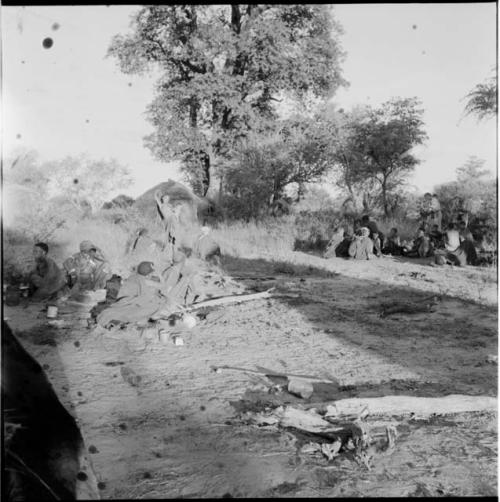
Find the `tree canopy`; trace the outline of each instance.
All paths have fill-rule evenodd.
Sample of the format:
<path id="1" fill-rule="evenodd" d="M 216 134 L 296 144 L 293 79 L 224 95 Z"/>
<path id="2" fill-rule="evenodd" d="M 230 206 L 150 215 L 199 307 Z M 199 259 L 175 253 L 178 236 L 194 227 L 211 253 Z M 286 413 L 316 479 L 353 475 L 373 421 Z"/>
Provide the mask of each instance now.
<path id="1" fill-rule="evenodd" d="M 367 107 L 365 113 L 353 123 L 352 142 L 351 148 L 363 159 L 353 166 L 358 169 L 357 176 L 374 182 L 379 187 L 381 205 L 386 216 L 390 214 L 390 196 L 404 184 L 408 175 L 412 172 L 420 160 L 410 152 L 414 147 L 423 143 L 428 136 L 423 128 L 424 124 L 422 117 L 424 110 L 420 108 L 420 101 L 416 98 L 394 98 L 377 108 Z"/>
<path id="2" fill-rule="evenodd" d="M 465 108 L 465 115 L 475 115 L 480 121 L 488 118 L 495 117 L 497 113 L 497 80 L 495 76 L 489 78 L 484 82 L 476 85 L 466 96 L 467 102 Z"/>
<path id="3" fill-rule="evenodd" d="M 312 96 L 329 97 L 345 82 L 341 74 L 340 64 L 344 57 L 338 38 L 342 30 L 332 16 L 331 5 L 232 4 L 228 5 L 158 5 L 142 7 L 133 19 L 131 34 L 114 36 L 108 53 L 117 59 L 122 71 L 131 74 L 141 73 L 154 68 L 160 71 L 154 98 L 147 110 L 148 119 L 154 125 L 154 133 L 145 138 L 146 145 L 158 160 L 180 159 L 194 189 L 206 195 L 214 172 L 234 156 L 240 142 L 251 134 L 266 134 L 273 130 L 277 114 L 276 106 L 284 95 L 300 101 Z"/>

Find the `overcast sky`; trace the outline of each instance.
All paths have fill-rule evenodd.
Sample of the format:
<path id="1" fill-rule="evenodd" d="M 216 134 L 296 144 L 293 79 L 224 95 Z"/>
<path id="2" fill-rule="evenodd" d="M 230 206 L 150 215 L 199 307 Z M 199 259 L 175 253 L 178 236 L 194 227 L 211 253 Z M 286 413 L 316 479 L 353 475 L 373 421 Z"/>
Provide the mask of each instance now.
<path id="1" fill-rule="evenodd" d="M 145 108 L 152 98 L 154 77 L 126 76 L 119 71 L 114 60 L 104 58 L 112 36 L 127 31 L 131 15 L 139 6 L 56 6 L 52 7 L 2 7 L 3 144 L 6 157 L 19 146 L 36 149 L 44 161 L 84 153 L 97 158 L 114 157 L 130 168 L 136 180 L 128 193 L 136 196 L 160 181 L 181 176 L 175 165 L 158 163 L 143 146 L 143 137 L 152 130 L 144 116 Z M 417 150 L 421 163 L 410 181 L 422 191 L 430 190 L 435 184 L 452 180 L 456 169 L 471 155 L 485 159 L 487 168 L 496 173 L 496 122 L 492 120 L 479 123 L 472 117 L 462 118 L 464 98 L 468 91 L 488 77 L 496 63 L 496 3 L 471 3 L 467 4 L 392 4 L 339 5 L 335 7 L 336 17 L 346 31 L 341 40 L 348 55 L 343 65 L 345 78 L 351 83 L 349 88 L 339 90 L 333 101 L 347 109 L 362 103 L 377 105 L 395 96 L 420 98 L 426 111 L 424 118 L 429 139 L 426 146 Z M 41 41 L 50 36 L 54 43 L 50 49 L 45 49 Z"/>

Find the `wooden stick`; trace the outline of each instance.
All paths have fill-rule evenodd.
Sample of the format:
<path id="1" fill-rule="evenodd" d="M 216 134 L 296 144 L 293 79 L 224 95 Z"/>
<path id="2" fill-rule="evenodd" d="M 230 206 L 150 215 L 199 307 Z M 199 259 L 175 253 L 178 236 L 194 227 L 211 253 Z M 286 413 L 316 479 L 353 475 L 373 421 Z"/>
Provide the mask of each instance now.
<path id="1" fill-rule="evenodd" d="M 192 305 L 186 308 L 186 311 L 191 311 L 196 310 L 202 308 L 216 306 L 225 305 L 233 303 L 240 303 L 248 301 L 270 298 L 271 296 L 271 292 L 275 289 L 272 288 L 265 291 L 258 293 L 252 294 L 248 294 L 225 296 L 221 297 L 200 302 Z"/>
<path id="2" fill-rule="evenodd" d="M 288 374 L 263 371 L 249 369 L 237 367 L 227 366 L 219 366 L 221 367 L 212 366 L 212 370 L 224 369 L 256 374 L 262 375 L 268 377 L 279 377 L 286 378 L 293 377 L 300 378 L 304 380 L 313 381 L 324 383 L 336 383 L 331 380 L 326 379 L 314 376 L 315 375 L 308 375 L 294 374 L 288 373 Z"/>

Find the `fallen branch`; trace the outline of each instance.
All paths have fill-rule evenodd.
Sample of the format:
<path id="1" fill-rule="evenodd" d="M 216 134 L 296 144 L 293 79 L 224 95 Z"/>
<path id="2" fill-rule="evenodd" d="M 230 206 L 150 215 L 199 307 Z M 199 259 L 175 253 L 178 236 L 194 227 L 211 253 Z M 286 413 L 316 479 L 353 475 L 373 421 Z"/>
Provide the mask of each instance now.
<path id="1" fill-rule="evenodd" d="M 336 383 L 331 380 L 318 377 L 311 375 L 294 374 L 288 373 L 288 374 L 263 371 L 256 370 L 237 367 L 227 366 L 212 366 L 212 371 L 225 370 L 231 370 L 262 375 L 268 377 L 278 377 L 285 378 L 294 377 L 302 379 L 308 381 L 312 381 L 324 383 Z"/>
<path id="2" fill-rule="evenodd" d="M 260 276 L 262 277 L 254 276 L 248 276 L 246 277 L 243 276 L 239 277 L 233 277 L 230 279 L 235 280 L 258 280 L 267 281 L 276 280 L 276 277 L 268 277 Z"/>
<path id="3" fill-rule="evenodd" d="M 426 305 L 397 304 L 396 304 L 395 305 L 384 307 L 380 315 L 383 318 L 396 313 L 415 314 L 420 313 L 431 312 L 434 305 L 430 304 Z"/>
<path id="4" fill-rule="evenodd" d="M 225 305 L 233 303 L 239 303 L 256 300 L 269 298 L 272 296 L 271 293 L 275 288 L 272 288 L 265 291 L 259 293 L 251 294 L 234 295 L 226 296 L 208 300 L 193 304 L 189 307 L 186 308 L 186 311 L 191 311 L 203 308 L 215 306 Z"/>
<path id="5" fill-rule="evenodd" d="M 413 414 L 420 416 L 440 415 L 481 411 L 497 411 L 497 398 L 488 396 L 451 395 L 440 397 L 425 397 L 403 396 L 398 395 L 373 398 L 350 398 L 337 401 L 332 405 L 328 406 L 326 414 L 330 417 L 337 417 L 356 414 L 366 407 L 368 415 L 400 415 Z"/>

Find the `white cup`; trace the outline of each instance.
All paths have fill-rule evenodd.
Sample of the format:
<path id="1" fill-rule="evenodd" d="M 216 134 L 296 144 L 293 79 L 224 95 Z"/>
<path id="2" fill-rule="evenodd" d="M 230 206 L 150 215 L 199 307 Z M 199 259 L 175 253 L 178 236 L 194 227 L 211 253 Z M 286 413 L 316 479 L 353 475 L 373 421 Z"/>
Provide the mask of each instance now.
<path id="1" fill-rule="evenodd" d="M 48 306 L 47 309 L 47 318 L 53 319 L 57 317 L 58 311 L 58 310 L 57 306 Z"/>

